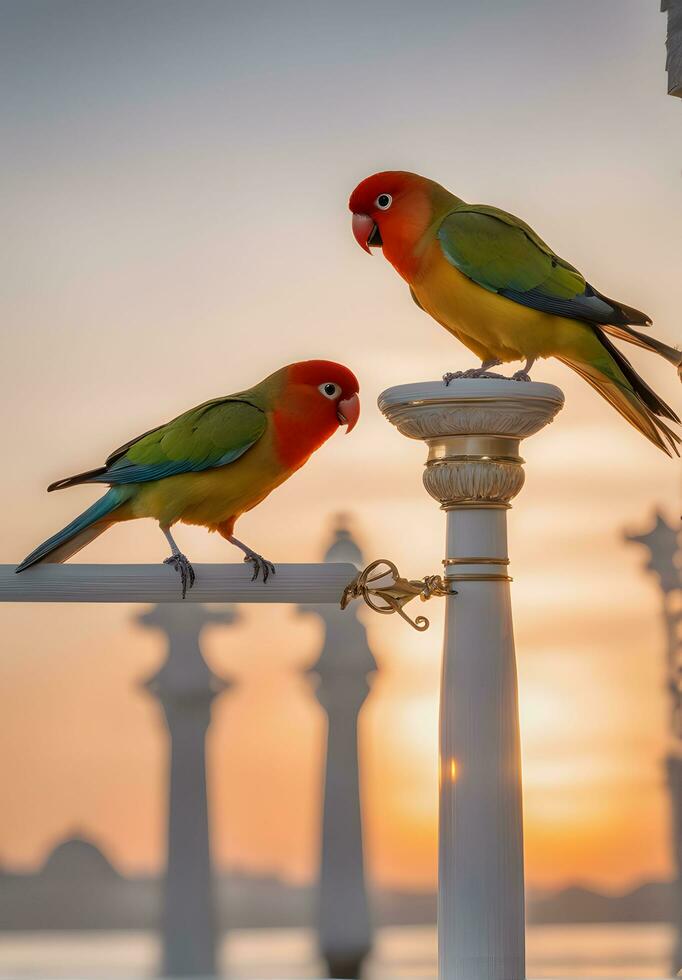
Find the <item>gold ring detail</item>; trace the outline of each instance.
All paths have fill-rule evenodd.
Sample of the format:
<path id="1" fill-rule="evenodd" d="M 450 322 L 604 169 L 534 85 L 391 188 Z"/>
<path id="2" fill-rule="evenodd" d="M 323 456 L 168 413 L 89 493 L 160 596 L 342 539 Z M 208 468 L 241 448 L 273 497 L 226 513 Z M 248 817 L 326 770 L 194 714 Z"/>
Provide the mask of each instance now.
<path id="1" fill-rule="evenodd" d="M 522 465 L 525 461 L 521 456 L 503 455 L 481 454 L 453 454 L 451 455 L 445 455 L 427 460 L 425 465 L 428 466 L 444 462 L 494 462 L 516 464 Z"/>
<path id="2" fill-rule="evenodd" d="M 473 498 L 467 498 L 455 501 L 447 501 L 441 505 L 441 510 L 448 511 L 471 508 L 480 509 L 502 509 L 506 510 L 511 509 L 511 504 L 507 502 L 495 501 Z"/>
<path id="3" fill-rule="evenodd" d="M 460 573 L 462 574 L 447 575 L 447 581 L 503 581 L 510 582 L 514 580 L 510 575 L 495 574 L 489 575 L 485 574 L 465 573 Z"/>
<path id="4" fill-rule="evenodd" d="M 442 560 L 442 565 L 448 566 L 478 564 L 485 565 L 510 565 L 510 558 L 468 557 L 461 557 L 459 558 L 447 558 Z"/>

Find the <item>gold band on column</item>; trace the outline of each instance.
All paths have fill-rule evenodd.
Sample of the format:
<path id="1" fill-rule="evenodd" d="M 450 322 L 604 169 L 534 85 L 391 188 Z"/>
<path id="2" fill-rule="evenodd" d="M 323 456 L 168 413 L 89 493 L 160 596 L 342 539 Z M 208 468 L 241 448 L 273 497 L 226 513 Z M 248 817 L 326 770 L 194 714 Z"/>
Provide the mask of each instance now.
<path id="1" fill-rule="evenodd" d="M 509 565 L 511 559 L 507 558 L 477 557 L 459 557 L 455 558 L 447 558 L 442 560 L 442 565 L 447 566 L 478 564 Z"/>
<path id="2" fill-rule="evenodd" d="M 429 448 L 428 461 L 495 461 L 521 464 L 525 461 L 519 454 L 519 439 L 500 435 L 494 436 L 476 434 L 472 435 L 459 434 L 432 438 L 428 440 Z"/>
<path id="3" fill-rule="evenodd" d="M 511 504 L 507 502 L 493 501 L 475 498 L 468 498 L 455 501 L 447 501 L 441 505 L 441 510 L 446 511 L 451 511 L 461 509 L 499 509 L 506 510 L 511 509 Z"/>

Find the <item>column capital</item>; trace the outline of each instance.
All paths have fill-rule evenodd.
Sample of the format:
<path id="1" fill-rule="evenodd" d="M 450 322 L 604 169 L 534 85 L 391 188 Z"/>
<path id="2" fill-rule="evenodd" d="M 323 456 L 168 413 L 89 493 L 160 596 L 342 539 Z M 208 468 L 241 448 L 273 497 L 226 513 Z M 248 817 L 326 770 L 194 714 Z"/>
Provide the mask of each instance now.
<path id="1" fill-rule="evenodd" d="M 523 486 L 524 477 L 519 449 L 521 440 L 539 431 L 553 420 L 564 404 L 564 396 L 560 389 L 550 384 L 485 378 L 455 380 L 447 387 L 440 381 L 400 385 L 383 391 L 378 400 L 380 410 L 403 435 L 426 442 L 429 450 L 423 479 L 426 490 L 446 510 L 462 507 L 507 507 Z"/>

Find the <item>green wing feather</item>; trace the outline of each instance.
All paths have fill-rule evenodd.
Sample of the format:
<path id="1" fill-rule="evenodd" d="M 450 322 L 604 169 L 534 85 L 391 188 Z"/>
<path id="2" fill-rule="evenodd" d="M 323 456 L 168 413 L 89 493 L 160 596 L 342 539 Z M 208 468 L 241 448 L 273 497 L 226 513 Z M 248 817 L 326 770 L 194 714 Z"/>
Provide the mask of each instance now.
<path id="1" fill-rule="evenodd" d="M 526 291 L 539 287 L 558 298 L 572 298 L 585 291 L 585 280 L 575 268 L 554 254 L 547 244 L 523 221 L 510 214 L 489 206 L 463 204 L 446 216 L 439 229 L 438 235 L 445 257 L 471 279 L 490 291 L 498 292 L 503 289 Z"/>
<path id="2" fill-rule="evenodd" d="M 123 455 L 113 460 L 99 479 L 114 484 L 149 481 L 184 472 L 194 472 L 225 465 L 236 460 L 255 444 L 264 433 L 267 423 L 264 412 L 250 403 L 238 400 L 222 400 L 218 399 L 192 410 L 134 442 Z"/>
<path id="3" fill-rule="evenodd" d="M 483 288 L 506 297 L 522 305 L 560 316 L 586 321 L 592 325 L 594 346 L 587 358 L 559 356 L 584 377 L 636 427 L 667 453 L 676 452 L 679 440 L 675 433 L 661 421 L 660 416 L 679 422 L 677 415 L 639 376 L 629 362 L 604 335 L 608 332 L 659 353 L 679 366 L 680 353 L 629 328 L 627 324 L 649 325 L 651 321 L 645 314 L 612 300 L 596 291 L 574 267 L 554 253 L 527 224 L 512 215 L 487 206 L 461 204 L 446 215 L 437 232 L 442 252 L 446 260 Z"/>
<path id="4" fill-rule="evenodd" d="M 437 233 L 442 252 L 446 260 L 483 288 L 500 294 L 520 304 L 549 313 L 596 323 L 620 325 L 631 323 L 646 324 L 651 322 L 645 314 L 609 299 L 596 291 L 576 268 L 559 256 L 521 219 L 491 206 L 461 204 L 445 216 Z"/>
<path id="5" fill-rule="evenodd" d="M 153 481 L 182 473 L 196 472 L 229 464 L 247 452 L 262 436 L 267 426 L 267 417 L 262 410 L 249 402 L 235 398 L 225 398 L 205 403 L 125 444 L 109 456 L 104 466 L 52 484 L 50 490 L 59 489 L 81 483 L 105 483 L 113 486 Z"/>

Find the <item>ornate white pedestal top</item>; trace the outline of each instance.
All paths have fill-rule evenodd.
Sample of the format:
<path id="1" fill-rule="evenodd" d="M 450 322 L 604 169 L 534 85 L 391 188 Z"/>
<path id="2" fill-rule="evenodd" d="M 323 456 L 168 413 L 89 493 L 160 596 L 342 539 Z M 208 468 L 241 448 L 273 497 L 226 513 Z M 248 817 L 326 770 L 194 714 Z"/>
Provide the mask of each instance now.
<path id="1" fill-rule="evenodd" d="M 550 422 L 564 404 L 564 395 L 560 389 L 551 384 L 482 378 L 454 380 L 447 388 L 442 381 L 415 383 L 396 386 L 388 389 L 379 395 L 378 404 L 383 414 L 407 437 L 426 440 L 441 435 L 469 435 L 480 434 L 508 436 L 517 440 L 533 434 Z"/>
<path id="2" fill-rule="evenodd" d="M 457 506 L 507 506 L 523 485 L 522 459 L 519 454 L 520 440 L 537 432 L 554 419 L 565 402 L 562 391 L 551 384 L 482 378 L 454 380 L 447 388 L 442 381 L 408 384 L 387 389 L 378 398 L 379 409 L 404 436 L 425 441 L 430 449 L 423 478 L 427 491 L 447 509 Z"/>

